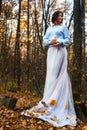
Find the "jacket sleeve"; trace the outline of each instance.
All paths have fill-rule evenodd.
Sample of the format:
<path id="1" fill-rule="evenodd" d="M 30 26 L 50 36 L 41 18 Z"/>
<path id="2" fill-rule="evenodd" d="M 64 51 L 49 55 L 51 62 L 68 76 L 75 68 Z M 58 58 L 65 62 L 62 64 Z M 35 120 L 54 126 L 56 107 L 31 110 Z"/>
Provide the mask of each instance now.
<path id="1" fill-rule="evenodd" d="M 50 44 L 51 46 L 49 37 L 50 33 L 49 35 L 50 29 L 50 28 L 49 26 L 46 32 L 44 37 L 43 38 L 43 44 L 46 46 L 50 46 Z"/>
<path id="2" fill-rule="evenodd" d="M 59 39 L 60 45 L 63 46 L 68 46 L 70 43 L 70 33 L 67 27 L 68 26 L 64 26 L 63 31 L 63 38 L 61 39 Z"/>

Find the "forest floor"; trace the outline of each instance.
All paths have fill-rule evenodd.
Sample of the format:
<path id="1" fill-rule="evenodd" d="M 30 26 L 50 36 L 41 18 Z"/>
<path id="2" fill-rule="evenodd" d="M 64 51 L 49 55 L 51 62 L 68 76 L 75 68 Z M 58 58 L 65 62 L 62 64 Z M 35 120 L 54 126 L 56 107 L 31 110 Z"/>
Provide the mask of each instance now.
<path id="1" fill-rule="evenodd" d="M 34 91 L 33 94 L 30 92 L 29 91 L 21 92 L 17 91 L 19 92 L 2 91 L 0 93 L 2 95 L 4 95 L 17 98 L 18 99 L 16 105 L 15 109 L 14 110 L 6 108 L 5 106 L 0 106 L 0 130 L 87 130 L 87 124 L 84 123 L 78 119 L 77 120 L 77 126 L 75 127 L 67 126 L 59 128 L 54 127 L 50 124 L 47 122 L 43 121 L 39 119 L 31 118 L 27 118 L 21 115 L 21 111 L 22 111 L 27 108 L 29 108 L 35 105 L 40 99 L 40 97 L 38 97 L 38 96 Z"/>

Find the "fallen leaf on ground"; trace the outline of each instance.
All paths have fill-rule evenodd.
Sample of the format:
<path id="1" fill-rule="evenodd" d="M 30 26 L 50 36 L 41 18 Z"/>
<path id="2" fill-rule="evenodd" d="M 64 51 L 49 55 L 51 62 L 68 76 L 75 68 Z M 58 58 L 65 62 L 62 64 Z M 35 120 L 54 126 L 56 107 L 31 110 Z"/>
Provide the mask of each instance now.
<path id="1" fill-rule="evenodd" d="M 87 130 L 87 126 L 85 126 L 84 125 L 83 130 Z"/>
<path id="2" fill-rule="evenodd" d="M 43 101 L 40 102 L 45 106 L 43 107 L 48 107 L 46 103 Z"/>
<path id="3" fill-rule="evenodd" d="M 67 115 L 66 118 L 69 119 L 71 118 L 71 115 Z"/>
<path id="4" fill-rule="evenodd" d="M 61 121 L 55 117 L 51 117 L 51 121 L 52 120 L 58 123 Z"/>

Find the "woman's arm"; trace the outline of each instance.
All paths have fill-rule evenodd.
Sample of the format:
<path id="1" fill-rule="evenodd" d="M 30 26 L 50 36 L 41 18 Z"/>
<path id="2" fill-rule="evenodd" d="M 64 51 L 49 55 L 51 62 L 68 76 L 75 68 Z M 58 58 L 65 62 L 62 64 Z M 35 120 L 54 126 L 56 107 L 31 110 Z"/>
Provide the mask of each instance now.
<path id="1" fill-rule="evenodd" d="M 63 38 L 61 39 L 59 39 L 60 45 L 63 46 L 68 46 L 70 43 L 70 33 L 66 25 L 65 27 L 64 25 L 63 30 Z"/>
<path id="2" fill-rule="evenodd" d="M 47 28 L 49 29 L 47 29 L 44 37 L 43 38 L 43 42 L 45 46 L 47 46 L 51 45 L 49 37 L 50 27 Z"/>
<path id="3" fill-rule="evenodd" d="M 56 36 L 53 36 L 53 38 L 51 37 L 52 35 L 51 33 L 53 31 L 52 28 L 50 27 L 47 29 L 45 36 L 43 37 L 43 41 L 45 46 L 50 46 L 50 45 L 53 45 L 56 44 L 57 41 L 56 40 L 57 40 Z M 50 37 L 52 38 L 50 39 Z M 51 36 L 50 35 L 51 35 Z"/>

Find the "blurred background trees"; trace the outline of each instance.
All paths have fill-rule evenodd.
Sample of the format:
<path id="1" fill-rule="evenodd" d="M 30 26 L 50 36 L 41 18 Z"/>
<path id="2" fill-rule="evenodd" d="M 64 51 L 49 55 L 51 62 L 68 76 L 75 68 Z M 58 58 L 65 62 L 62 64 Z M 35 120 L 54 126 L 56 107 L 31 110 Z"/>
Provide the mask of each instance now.
<path id="1" fill-rule="evenodd" d="M 52 13 L 56 10 L 62 10 L 64 14 L 64 22 L 68 27 L 70 31 L 71 35 L 71 44 L 69 48 L 67 48 L 68 50 L 69 56 L 68 58 L 69 66 L 68 68 L 72 82 L 73 92 L 78 95 L 79 100 L 83 102 L 87 105 L 87 50 L 87 5 L 86 0 L 73 0 L 75 1 L 62 0 L 61 2 L 56 0 L 5 0 L 1 0 L 0 3 L 0 90 L 1 88 L 12 91 L 23 90 L 23 91 L 27 89 L 31 91 L 36 90 L 40 95 L 43 91 L 44 86 L 46 71 L 46 55 L 47 47 L 43 47 L 43 37 L 45 33 L 47 28 L 51 23 L 51 19 Z"/>

